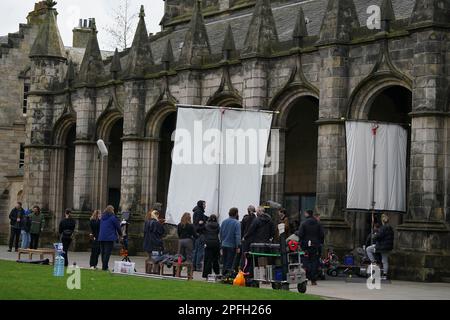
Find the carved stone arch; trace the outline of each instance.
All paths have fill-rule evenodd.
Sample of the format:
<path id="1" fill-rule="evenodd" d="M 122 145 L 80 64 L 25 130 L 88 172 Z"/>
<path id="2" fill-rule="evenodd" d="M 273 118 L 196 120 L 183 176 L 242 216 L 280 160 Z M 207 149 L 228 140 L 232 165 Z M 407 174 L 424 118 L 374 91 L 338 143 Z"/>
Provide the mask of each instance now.
<path id="1" fill-rule="evenodd" d="M 52 140 L 53 144 L 59 146 L 61 146 L 65 144 L 68 132 L 69 132 L 71 127 L 76 124 L 76 114 L 72 113 L 66 113 L 61 116 L 56 122 L 53 127 L 52 134 L 53 132 Z"/>
<path id="2" fill-rule="evenodd" d="M 291 83 L 286 86 L 276 94 L 269 104 L 270 110 L 277 111 L 277 113 L 274 118 L 274 123 L 275 127 L 285 127 L 288 115 L 290 110 L 294 104 L 297 99 L 304 97 L 312 97 L 318 100 L 320 94 L 318 89 L 312 86 L 307 86 L 303 84 Z"/>
<path id="3" fill-rule="evenodd" d="M 160 160 L 161 154 L 161 146 L 164 142 L 163 131 L 164 125 L 171 115 L 175 114 L 177 110 L 175 99 L 165 100 L 159 100 L 147 113 L 145 119 L 145 137 L 143 169 L 143 175 L 150 178 L 143 180 L 142 193 L 142 198 L 149 202 L 145 206 L 148 210 L 158 199 L 161 195 L 160 191 L 164 189 L 165 182 L 161 183 L 162 174 L 166 171 L 161 170 L 161 164 L 167 163 Z M 165 207 L 163 207 L 163 212 L 165 211 Z"/>
<path id="4" fill-rule="evenodd" d="M 65 202 L 71 196 L 66 196 L 72 192 L 67 190 L 68 183 L 73 182 L 73 179 L 67 179 L 66 175 L 66 171 L 68 160 L 67 155 L 69 134 L 74 130 L 77 122 L 76 119 L 76 114 L 73 112 L 64 112 L 61 116 L 55 123 L 52 130 L 52 142 L 55 147 L 52 151 L 50 169 L 50 181 L 51 189 L 49 201 L 49 209 L 53 212 L 63 212 L 65 207 L 72 207 Z M 53 228 L 57 228 L 60 221 L 61 216 L 54 216 L 56 217 L 52 220 Z M 77 139 L 75 135 L 73 139 Z"/>
<path id="5" fill-rule="evenodd" d="M 177 111 L 176 104 L 172 101 L 160 101 L 150 109 L 146 115 L 145 122 L 145 136 L 153 138 L 159 138 L 161 127 L 166 117 L 172 113 Z"/>
<path id="6" fill-rule="evenodd" d="M 115 94 L 115 92 L 110 98 L 106 107 L 103 111 L 99 117 L 96 122 L 96 137 L 99 138 L 104 139 L 109 136 L 110 131 L 115 122 L 123 117 L 123 108 L 119 103 Z"/>
<path id="7" fill-rule="evenodd" d="M 117 121 L 123 118 L 123 114 L 120 111 L 116 110 L 110 110 L 106 109 L 105 112 L 102 113 L 98 119 L 96 123 L 96 136 L 98 139 L 102 139 L 104 140 L 108 138 L 110 134 L 110 132 L 112 128 L 116 122 Z"/>
<path id="8" fill-rule="evenodd" d="M 238 93 L 234 92 L 219 92 L 221 93 L 217 93 L 208 99 L 207 105 L 212 106 L 230 107 L 235 106 L 241 106 L 241 108 L 243 104 L 243 100 L 242 98 Z"/>
<path id="9" fill-rule="evenodd" d="M 396 86 L 400 86 L 412 91 L 413 82 L 409 77 L 397 75 L 389 72 L 379 72 L 372 75 L 363 80 L 354 90 L 350 98 L 347 110 L 347 119 L 367 119 L 372 103 L 379 93 L 388 88 Z"/>

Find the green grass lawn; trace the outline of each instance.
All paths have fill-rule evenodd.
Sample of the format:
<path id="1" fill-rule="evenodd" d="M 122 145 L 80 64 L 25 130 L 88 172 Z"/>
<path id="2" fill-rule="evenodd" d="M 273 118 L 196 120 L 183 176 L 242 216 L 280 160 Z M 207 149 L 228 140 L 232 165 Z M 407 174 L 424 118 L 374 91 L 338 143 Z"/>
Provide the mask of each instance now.
<path id="1" fill-rule="evenodd" d="M 7 261 L 0 261 L 0 300 L 31 300 L 39 299 L 48 300 L 89 300 L 93 299 L 112 300 L 227 300 L 238 300 L 242 299 L 249 300 L 309 300 L 320 299 L 319 297 L 291 292 L 252 288 L 243 288 L 220 284 L 212 284 L 205 282 L 192 281 L 160 280 L 128 276 L 116 275 L 101 271 L 81 270 L 81 290 L 69 290 L 66 285 L 67 275 L 63 278 L 53 277 L 53 266 L 25 265 Z"/>

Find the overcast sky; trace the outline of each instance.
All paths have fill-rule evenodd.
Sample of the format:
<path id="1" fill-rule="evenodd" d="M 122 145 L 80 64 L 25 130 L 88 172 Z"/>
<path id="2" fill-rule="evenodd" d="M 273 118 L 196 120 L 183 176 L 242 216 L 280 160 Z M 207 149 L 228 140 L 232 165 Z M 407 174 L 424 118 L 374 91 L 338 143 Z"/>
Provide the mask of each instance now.
<path id="1" fill-rule="evenodd" d="M 59 11 L 58 20 L 59 29 L 65 45 L 72 46 L 72 29 L 77 26 L 80 18 L 86 19 L 92 17 L 96 18 L 97 27 L 99 31 L 98 36 L 101 48 L 104 49 L 110 49 L 111 41 L 104 29 L 113 24 L 112 17 L 112 8 L 117 8 L 118 4 L 121 0 L 54 0 L 58 2 L 55 8 Z M 25 23 L 27 14 L 34 9 L 34 3 L 39 0 L 18 0 L 12 1 L 0 0 L 0 35 L 5 35 L 18 31 L 19 23 Z M 145 6 L 147 27 L 149 32 L 157 33 L 160 29 L 159 23 L 163 16 L 164 8 L 164 4 L 163 0 L 130 0 L 131 4 L 131 9 L 135 12 L 139 12 L 141 3 Z"/>

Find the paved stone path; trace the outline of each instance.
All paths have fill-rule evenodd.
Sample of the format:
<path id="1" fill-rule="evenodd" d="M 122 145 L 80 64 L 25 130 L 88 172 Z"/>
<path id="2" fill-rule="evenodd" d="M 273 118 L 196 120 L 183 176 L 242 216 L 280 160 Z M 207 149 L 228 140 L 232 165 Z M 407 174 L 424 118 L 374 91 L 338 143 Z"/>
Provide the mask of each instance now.
<path id="1" fill-rule="evenodd" d="M 381 300 L 379 299 L 392 300 L 450 300 L 450 283 L 423 283 L 400 281 L 393 281 L 389 284 L 382 284 L 381 290 L 369 290 L 364 282 L 358 283 L 349 283 L 342 279 L 332 279 L 330 280 L 320 281 L 317 286 L 308 286 L 307 293 L 335 299 L 368 300 Z M 76 262 L 80 267 L 89 268 L 89 253 L 85 252 L 69 252 L 69 257 L 70 263 Z M 7 246 L 0 246 L 0 260 L 17 260 L 17 252 L 7 253 Z M 136 263 L 136 268 L 138 272 L 145 272 L 144 262 L 146 257 L 130 257 L 132 261 Z M 112 268 L 115 261 L 121 260 L 121 257 L 115 256 L 111 256 L 110 268 Z M 202 281 L 200 273 L 196 272 L 194 278 L 195 280 Z"/>

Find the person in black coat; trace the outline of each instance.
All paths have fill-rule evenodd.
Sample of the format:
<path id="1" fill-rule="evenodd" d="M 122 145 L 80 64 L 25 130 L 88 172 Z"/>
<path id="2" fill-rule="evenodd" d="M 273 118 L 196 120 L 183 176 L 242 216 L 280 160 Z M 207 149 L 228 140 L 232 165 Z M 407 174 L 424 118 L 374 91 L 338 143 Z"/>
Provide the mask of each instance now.
<path id="1" fill-rule="evenodd" d="M 208 219 L 208 218 L 205 214 L 206 206 L 206 202 L 202 200 L 199 200 L 196 207 L 193 208 L 193 224 L 195 228 L 195 232 L 199 235 L 194 242 L 193 257 L 193 263 L 194 271 L 201 271 L 204 257 L 205 245 L 203 233 L 205 225 Z"/>
<path id="2" fill-rule="evenodd" d="M 306 220 L 302 222 L 296 234 L 299 238 L 300 243 L 303 250 L 307 253 L 307 257 L 305 259 L 305 264 L 307 271 L 307 277 L 311 282 L 312 285 L 316 285 L 319 267 L 319 261 L 320 257 L 319 255 L 320 249 L 324 242 L 324 231 L 322 226 L 318 220 L 314 216 L 312 210 L 306 210 L 305 213 Z"/>
<path id="3" fill-rule="evenodd" d="M 374 224 L 373 232 L 372 232 L 367 236 L 365 244 L 366 248 L 374 244 L 375 244 L 375 235 L 379 232 L 380 228 L 379 222 Z"/>
<path id="4" fill-rule="evenodd" d="M 22 225 L 22 220 L 25 214 L 25 212 L 23 208 L 22 209 L 22 204 L 21 202 L 17 202 L 15 208 L 12 209 L 9 215 L 10 225 L 10 231 L 9 248 L 8 252 L 12 251 L 13 244 L 17 253 L 19 246 L 19 241 L 21 233 Z"/>
<path id="5" fill-rule="evenodd" d="M 257 210 L 257 216 L 253 220 L 248 229 L 242 240 L 246 245 L 249 252 L 252 243 L 271 243 L 275 235 L 275 226 L 270 216 L 266 212 L 265 214 L 264 208 L 260 206 Z M 252 259 L 248 259 L 244 251 L 243 255 L 243 271 L 249 271 L 252 276 L 253 274 L 253 263 Z"/>
<path id="6" fill-rule="evenodd" d="M 250 205 L 247 210 L 248 214 L 243 217 L 241 224 L 241 233 L 242 237 L 241 252 L 241 257 L 240 261 L 242 269 L 245 265 L 245 258 L 246 253 L 250 251 L 250 245 L 249 241 L 245 241 L 244 237 L 247 233 L 247 232 L 250 227 L 250 226 L 256 217 L 256 210 L 254 206 Z"/>
<path id="7" fill-rule="evenodd" d="M 250 245 L 253 243 L 270 243 L 273 239 L 275 235 L 275 226 L 273 222 L 271 217 L 265 212 L 263 207 L 259 207 L 257 211 L 257 216 L 252 222 L 246 233 L 244 235 L 243 240 Z"/>
<path id="8" fill-rule="evenodd" d="M 97 269 L 98 261 L 100 254 L 101 250 L 100 249 L 100 244 L 98 240 L 99 236 L 100 229 L 100 225 L 101 211 L 99 210 L 95 210 L 92 215 L 90 221 L 90 227 L 91 231 L 90 235 L 91 243 L 90 268 L 93 269 Z"/>
<path id="9" fill-rule="evenodd" d="M 64 257 L 65 261 L 65 265 L 67 268 L 68 264 L 68 250 L 70 245 L 72 241 L 72 236 L 74 232 L 76 226 L 76 222 L 75 221 L 71 216 L 71 211 L 70 209 L 66 209 L 64 214 L 65 218 L 60 222 L 59 227 L 59 232 L 63 246 Z"/>
<path id="10" fill-rule="evenodd" d="M 382 257 L 383 271 L 383 278 L 387 279 L 389 268 L 389 264 L 388 260 L 390 252 L 394 249 L 394 233 L 393 229 L 389 224 L 389 215 L 383 214 L 381 218 L 382 225 L 378 233 L 375 234 L 373 238 L 375 244 L 372 245 L 366 248 L 367 254 L 372 263 L 375 263 L 376 261 L 375 253 L 379 253 Z"/>
<path id="11" fill-rule="evenodd" d="M 164 235 L 165 231 L 163 225 L 159 219 L 159 212 L 155 210 L 151 210 L 147 215 L 145 220 L 144 229 L 144 241 L 143 245 L 144 251 L 148 253 L 150 260 L 152 257 L 154 252 L 158 252 L 159 255 L 162 255 L 164 248 L 162 239 Z"/>
<path id="12" fill-rule="evenodd" d="M 220 242 L 219 238 L 220 228 L 217 217 L 216 215 L 211 215 L 208 220 L 206 224 L 204 229 L 205 247 L 205 253 L 203 273 L 203 278 L 208 278 L 212 271 L 217 275 L 221 274 L 220 273 L 219 258 L 220 260 Z"/>

